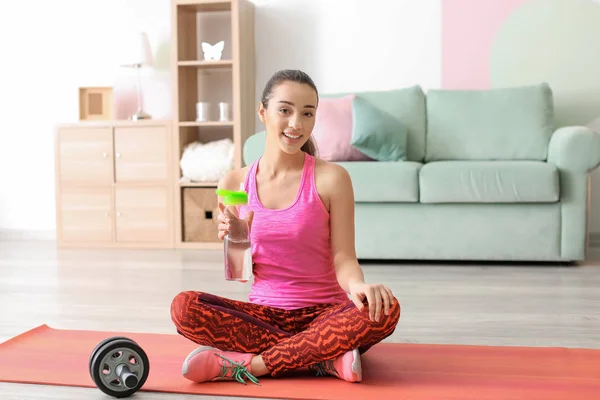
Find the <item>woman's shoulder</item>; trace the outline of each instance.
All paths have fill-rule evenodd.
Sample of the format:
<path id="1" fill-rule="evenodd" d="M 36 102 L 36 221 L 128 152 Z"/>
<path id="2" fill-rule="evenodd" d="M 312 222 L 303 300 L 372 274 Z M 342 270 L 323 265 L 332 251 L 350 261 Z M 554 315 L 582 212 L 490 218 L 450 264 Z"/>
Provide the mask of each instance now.
<path id="1" fill-rule="evenodd" d="M 219 188 L 222 189 L 235 191 L 240 190 L 240 186 L 244 184 L 250 166 L 246 166 L 241 168 L 231 170 L 224 174 L 224 176 L 219 180 L 218 185 Z"/>
<path id="2" fill-rule="evenodd" d="M 342 183 L 346 181 L 350 182 L 350 176 L 348 172 L 344 167 L 339 164 L 318 158 L 315 157 L 315 178 L 328 184 L 334 185 Z"/>
<path id="3" fill-rule="evenodd" d="M 327 208 L 329 210 L 332 199 L 340 196 L 344 197 L 353 195 L 353 190 L 351 178 L 347 170 L 342 166 L 336 163 L 316 158 L 315 165 L 315 182 L 316 188 Z"/>

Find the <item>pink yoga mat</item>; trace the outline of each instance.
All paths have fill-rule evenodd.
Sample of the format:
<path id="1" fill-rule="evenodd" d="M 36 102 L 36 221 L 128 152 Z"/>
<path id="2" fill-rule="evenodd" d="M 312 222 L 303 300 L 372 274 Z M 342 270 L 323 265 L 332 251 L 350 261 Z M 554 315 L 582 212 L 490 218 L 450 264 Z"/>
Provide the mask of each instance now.
<path id="1" fill-rule="evenodd" d="M 149 356 L 151 368 L 148 380 L 141 390 L 173 393 L 287 399 L 358 400 L 446 400 L 505 400 L 509 399 L 544 400 L 600 400 L 600 350 L 586 349 L 512 347 L 380 343 L 363 355 L 363 383 L 348 383 L 334 377 L 315 377 L 302 371 L 280 378 L 260 377 L 260 387 L 250 383 L 246 385 L 235 382 L 192 383 L 181 376 L 181 362 L 196 345 L 177 335 L 52 329 L 44 324 L 0 345 L 0 381 L 70 386 L 95 387 L 88 371 L 89 356 L 97 343 L 111 336 L 126 336 L 136 341 Z"/>

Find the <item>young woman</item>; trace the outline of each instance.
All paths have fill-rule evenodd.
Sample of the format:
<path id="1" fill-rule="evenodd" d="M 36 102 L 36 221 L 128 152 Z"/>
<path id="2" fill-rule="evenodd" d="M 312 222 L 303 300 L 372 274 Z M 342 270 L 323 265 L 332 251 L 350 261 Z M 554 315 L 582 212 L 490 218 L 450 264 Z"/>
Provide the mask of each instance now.
<path id="1" fill-rule="evenodd" d="M 258 383 L 257 377 L 268 375 L 274 377 L 298 368 L 307 367 L 318 375 L 330 374 L 350 382 L 360 382 L 362 378 L 360 355 L 393 333 L 399 320 L 400 306 L 389 288 L 381 284 L 366 283 L 355 253 L 354 232 L 354 200 L 352 183 L 347 171 L 339 165 L 317 159 L 311 136 L 319 101 L 317 89 L 309 76 L 298 70 L 284 70 L 276 73 L 266 85 L 257 112 L 266 129 L 266 147 L 262 156 L 249 166 L 228 173 L 219 183 L 219 188 L 236 191 L 242 186 L 248 194 L 248 206 L 239 206 L 239 213 L 225 208 L 219 197 L 219 237 L 222 241 L 233 218 L 244 218 L 250 223 L 254 280 L 248 302 L 237 301 L 202 292 L 188 291 L 178 294 L 172 302 L 171 316 L 179 334 L 200 345 L 184 360 L 182 372 L 185 377 L 195 382 L 235 379 L 243 383 L 247 380 Z"/>

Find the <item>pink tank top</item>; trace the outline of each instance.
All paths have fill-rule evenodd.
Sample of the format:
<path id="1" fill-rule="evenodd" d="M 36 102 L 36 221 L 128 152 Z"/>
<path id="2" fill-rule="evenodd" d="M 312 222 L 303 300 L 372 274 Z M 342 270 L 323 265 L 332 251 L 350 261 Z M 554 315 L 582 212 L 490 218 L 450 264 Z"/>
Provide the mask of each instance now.
<path id="1" fill-rule="evenodd" d="M 248 195 L 248 205 L 240 207 L 240 217 L 246 218 L 248 210 L 254 210 L 254 215 L 251 230 L 251 242 L 254 280 L 249 297 L 250 302 L 289 310 L 326 303 L 339 303 L 347 301 L 349 297 L 338 283 L 333 265 L 330 242 L 329 213 L 319 197 L 314 181 L 315 158 L 306 153 L 299 190 L 292 204 L 282 209 L 267 209 L 261 203 L 257 194 L 256 173 L 260 158 L 250 166 L 243 186 Z"/>

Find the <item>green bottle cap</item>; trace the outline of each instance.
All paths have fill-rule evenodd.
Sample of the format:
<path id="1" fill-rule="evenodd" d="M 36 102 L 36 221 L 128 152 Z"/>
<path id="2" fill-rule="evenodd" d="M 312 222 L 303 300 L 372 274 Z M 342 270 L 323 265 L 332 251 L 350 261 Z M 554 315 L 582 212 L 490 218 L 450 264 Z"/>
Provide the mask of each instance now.
<path id="1" fill-rule="evenodd" d="M 248 194 L 244 191 L 232 191 L 221 189 L 217 189 L 216 194 L 224 198 L 224 203 L 226 206 L 233 205 L 244 205 L 248 203 Z"/>

